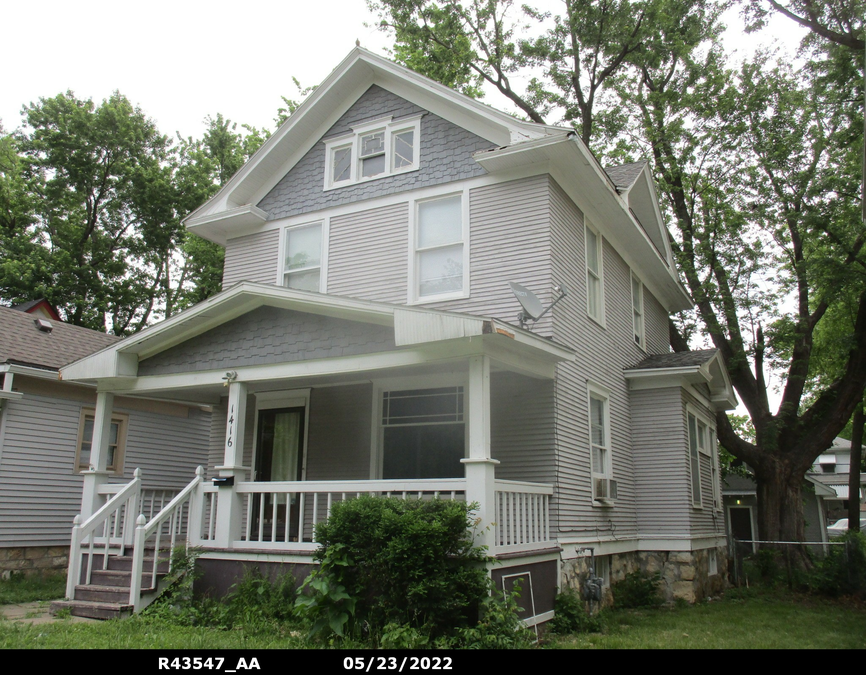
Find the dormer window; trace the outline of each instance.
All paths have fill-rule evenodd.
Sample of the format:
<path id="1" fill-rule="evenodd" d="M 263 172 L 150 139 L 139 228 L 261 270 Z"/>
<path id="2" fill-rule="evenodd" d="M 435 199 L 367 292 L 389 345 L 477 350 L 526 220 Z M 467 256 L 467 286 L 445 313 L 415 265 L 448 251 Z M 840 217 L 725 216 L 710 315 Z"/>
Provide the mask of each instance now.
<path id="1" fill-rule="evenodd" d="M 353 133 L 326 140 L 325 191 L 419 169 L 420 115 L 393 121 L 388 117 L 351 127 Z"/>

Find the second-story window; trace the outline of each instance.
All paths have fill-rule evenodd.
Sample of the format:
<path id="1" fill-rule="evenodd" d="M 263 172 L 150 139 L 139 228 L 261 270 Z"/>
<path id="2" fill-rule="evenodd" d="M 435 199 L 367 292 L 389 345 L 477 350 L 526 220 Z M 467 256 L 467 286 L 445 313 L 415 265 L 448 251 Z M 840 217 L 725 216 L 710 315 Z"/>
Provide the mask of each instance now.
<path id="1" fill-rule="evenodd" d="M 590 317 L 603 325 L 604 321 L 602 266 L 602 251 L 600 235 L 587 224 L 585 228 L 587 291 L 588 313 Z"/>
<path id="2" fill-rule="evenodd" d="M 419 169 L 420 115 L 393 121 L 388 117 L 353 126 L 351 133 L 326 140 L 325 191 Z"/>
<path id="3" fill-rule="evenodd" d="M 291 288 L 319 292 L 321 287 L 322 249 L 322 222 L 290 228 L 285 231 L 285 257 L 283 271 L 283 285 Z"/>
<path id="4" fill-rule="evenodd" d="M 462 294 L 464 290 L 464 252 L 463 200 L 461 194 L 442 198 L 416 202 L 416 224 L 414 236 L 415 246 L 414 300 L 422 300 L 439 296 L 452 296 Z"/>
<path id="5" fill-rule="evenodd" d="M 643 286 L 639 279 L 632 273 L 631 277 L 633 316 L 633 330 L 635 343 L 642 348 L 645 348 L 644 318 L 643 299 Z"/>

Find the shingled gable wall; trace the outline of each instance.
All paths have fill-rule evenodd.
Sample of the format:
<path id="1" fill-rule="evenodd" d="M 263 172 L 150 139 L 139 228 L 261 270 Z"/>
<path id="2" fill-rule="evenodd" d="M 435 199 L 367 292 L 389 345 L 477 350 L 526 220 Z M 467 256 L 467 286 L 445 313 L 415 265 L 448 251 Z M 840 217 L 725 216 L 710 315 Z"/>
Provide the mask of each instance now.
<path id="1" fill-rule="evenodd" d="M 476 152 L 493 148 L 494 144 L 431 113 L 374 84 L 357 101 L 324 135 L 323 140 L 351 132 L 351 126 L 391 115 L 395 121 L 408 116 L 422 114 L 420 140 L 420 166 L 418 170 L 331 190 L 324 191 L 325 147 L 323 142 L 318 142 L 256 206 L 268 213 L 269 221 L 372 198 L 479 176 L 486 173 L 471 156 Z"/>
<path id="2" fill-rule="evenodd" d="M 144 376 L 274 364 L 305 360 L 365 354 L 396 349 L 392 328 L 271 307 L 265 305 L 139 363 L 138 375 Z"/>

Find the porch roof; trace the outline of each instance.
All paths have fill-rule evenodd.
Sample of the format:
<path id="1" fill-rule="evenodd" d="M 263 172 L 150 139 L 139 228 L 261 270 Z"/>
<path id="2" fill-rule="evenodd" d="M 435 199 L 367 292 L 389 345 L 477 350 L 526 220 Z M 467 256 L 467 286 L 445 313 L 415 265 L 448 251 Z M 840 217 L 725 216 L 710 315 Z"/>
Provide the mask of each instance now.
<path id="1" fill-rule="evenodd" d="M 283 377 L 322 376 L 402 366 L 485 353 L 517 370 L 534 371 L 536 375 L 552 377 L 555 362 L 575 360 L 574 352 L 545 338 L 495 319 L 466 314 L 362 300 L 249 282 L 242 282 L 175 316 L 62 368 L 61 379 L 97 383 L 106 390 L 127 390 L 221 385 L 226 368 L 237 370 L 230 363 L 214 371 L 146 377 L 139 377 L 139 362 L 156 355 L 263 306 L 392 328 L 396 348 L 385 355 L 371 354 L 296 361 L 276 368 L 272 365 L 246 367 L 239 377 L 250 382 L 271 379 L 284 370 Z"/>

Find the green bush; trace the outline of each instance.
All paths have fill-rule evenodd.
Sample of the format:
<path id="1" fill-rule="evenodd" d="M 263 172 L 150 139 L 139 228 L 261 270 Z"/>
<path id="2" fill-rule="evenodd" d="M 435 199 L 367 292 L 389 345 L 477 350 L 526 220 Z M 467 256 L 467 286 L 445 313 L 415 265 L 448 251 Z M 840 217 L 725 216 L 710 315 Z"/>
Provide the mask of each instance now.
<path id="1" fill-rule="evenodd" d="M 827 557 L 817 562 L 807 577 L 807 584 L 813 590 L 832 597 L 866 594 L 866 536 L 859 532 L 848 531 L 842 539 L 846 546 L 830 546 Z"/>
<path id="2" fill-rule="evenodd" d="M 555 615 L 546 627 L 552 632 L 558 634 L 601 632 L 603 628 L 603 616 L 598 613 L 591 615 L 587 612 L 585 601 L 572 589 L 568 589 L 557 594 L 554 605 Z"/>
<path id="3" fill-rule="evenodd" d="M 371 637 L 382 634 L 388 624 L 418 629 L 433 639 L 461 628 L 475 627 L 489 589 L 489 580 L 485 568 L 487 558 L 484 550 L 474 545 L 471 528 L 476 524 L 471 515 L 471 506 L 456 501 L 387 499 L 366 496 L 334 505 L 329 520 L 316 526 L 316 536 L 321 545 L 316 555 L 322 565 L 304 584 L 304 594 L 298 600 L 298 610 L 312 625 L 314 633 Z"/>
<path id="4" fill-rule="evenodd" d="M 612 591 L 615 607 L 620 608 L 640 608 L 657 606 L 661 604 L 661 599 L 659 590 L 658 577 L 653 578 L 639 571 L 635 571 L 625 576 L 623 580 L 613 584 Z"/>

